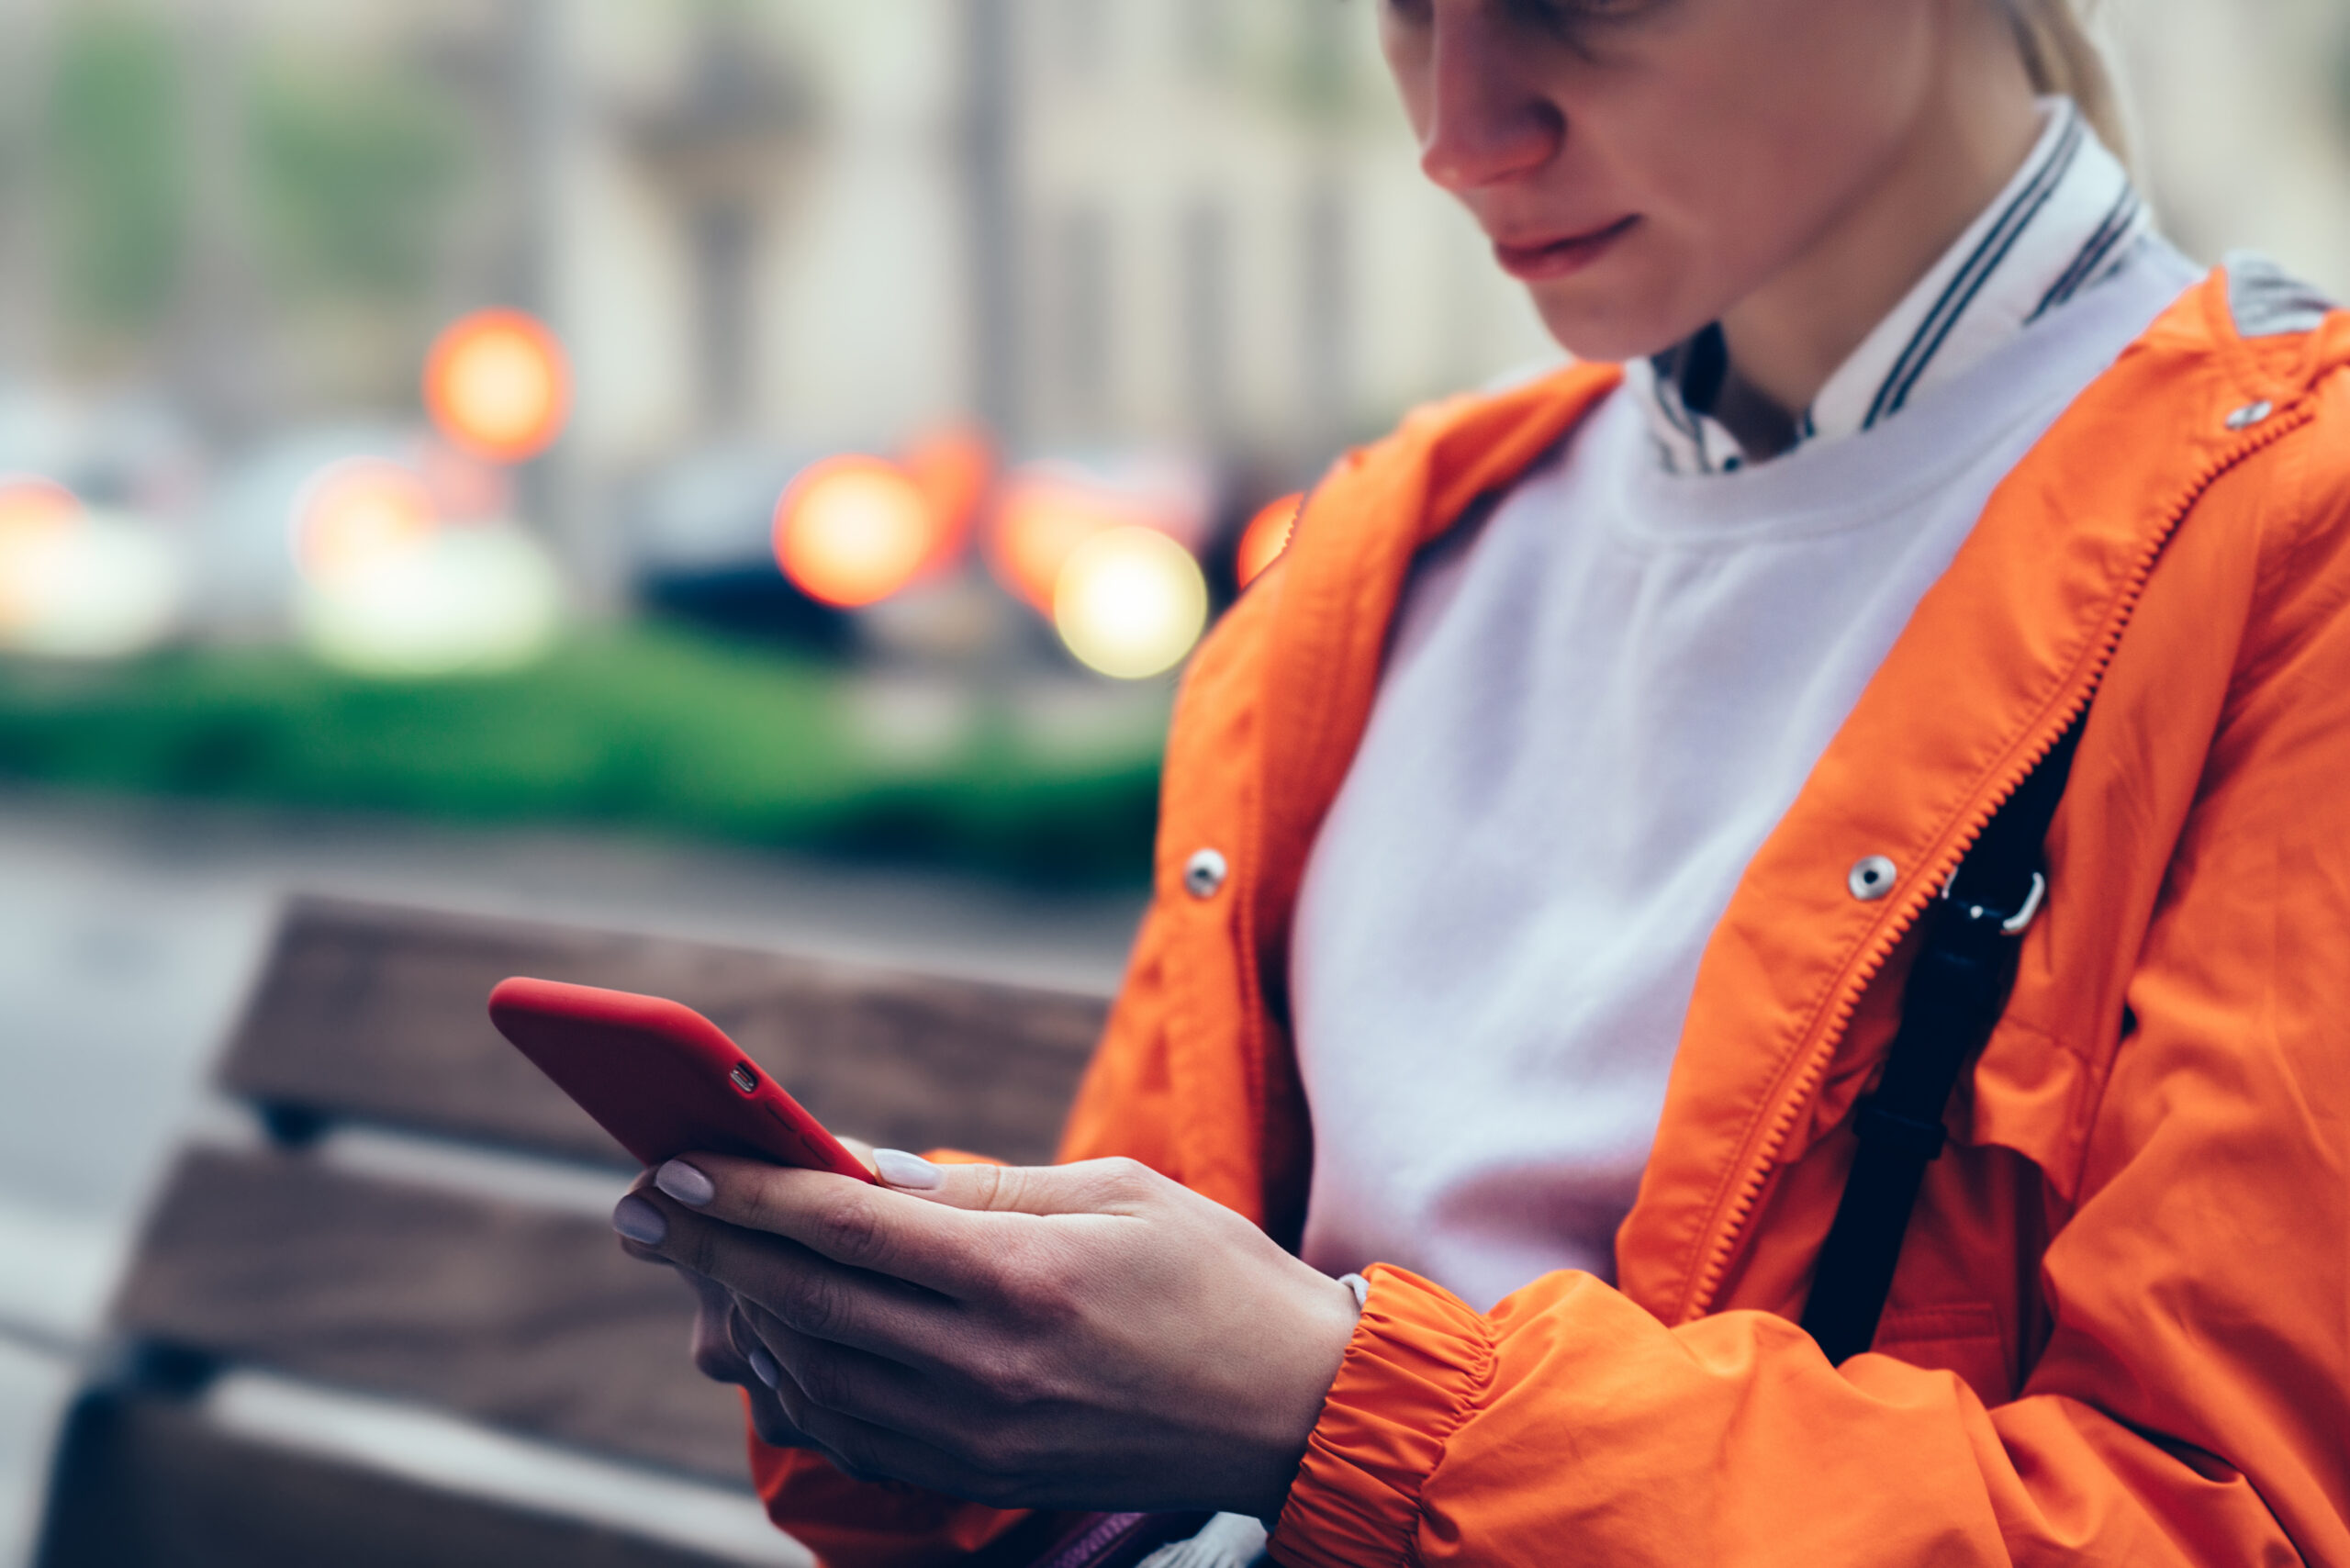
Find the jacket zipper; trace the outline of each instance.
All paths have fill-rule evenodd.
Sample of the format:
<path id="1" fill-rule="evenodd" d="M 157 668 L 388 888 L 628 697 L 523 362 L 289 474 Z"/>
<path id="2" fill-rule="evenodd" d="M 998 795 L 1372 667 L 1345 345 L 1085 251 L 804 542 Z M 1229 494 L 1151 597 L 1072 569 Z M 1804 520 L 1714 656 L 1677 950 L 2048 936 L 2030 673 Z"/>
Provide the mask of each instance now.
<path id="1" fill-rule="evenodd" d="M 2154 567 L 2176 531 L 2213 484 L 2236 465 L 2315 419 L 2309 396 L 2294 407 L 2277 414 L 2203 469 L 2177 501 L 2134 566 L 2095 655 L 2062 711 L 2060 722 L 2043 727 L 2020 766 L 2010 767 L 1995 790 L 1974 809 L 1961 835 L 1931 864 L 1892 919 L 1881 926 L 1828 1010 L 1818 1037 L 1806 1053 L 1739 1178 L 1734 1197 L 1717 1226 L 1716 1238 L 1691 1284 L 1685 1288 L 1678 1322 L 1706 1316 L 1736 1254 L 1761 1193 L 1800 1114 L 1816 1092 L 1865 991 L 1991 820 L 2087 708 L 2099 686 Z"/>

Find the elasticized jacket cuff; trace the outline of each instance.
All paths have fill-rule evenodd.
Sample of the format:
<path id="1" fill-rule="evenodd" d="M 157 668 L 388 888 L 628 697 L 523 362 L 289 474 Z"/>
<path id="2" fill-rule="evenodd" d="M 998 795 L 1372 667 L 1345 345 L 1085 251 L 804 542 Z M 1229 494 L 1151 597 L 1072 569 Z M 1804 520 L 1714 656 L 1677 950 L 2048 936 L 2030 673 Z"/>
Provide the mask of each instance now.
<path id="1" fill-rule="evenodd" d="M 1494 1357 L 1491 1333 L 1483 1319 L 1455 1296 L 1409 1272 L 1380 1265 L 1365 1271 L 1371 1290 L 1270 1543 L 1275 1562 L 1298 1568 L 1359 1568 L 1410 1562 L 1423 1489 L 1454 1432 L 1491 1383 Z"/>

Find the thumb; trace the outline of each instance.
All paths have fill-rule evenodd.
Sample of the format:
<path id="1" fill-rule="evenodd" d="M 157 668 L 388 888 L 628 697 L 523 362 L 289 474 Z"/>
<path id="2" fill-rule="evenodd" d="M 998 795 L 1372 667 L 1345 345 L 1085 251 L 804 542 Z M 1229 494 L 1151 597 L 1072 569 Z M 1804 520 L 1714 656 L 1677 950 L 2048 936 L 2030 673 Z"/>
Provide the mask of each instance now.
<path id="1" fill-rule="evenodd" d="M 872 1163 L 883 1184 L 892 1189 L 962 1210 L 1036 1215 L 1124 1213 L 1136 1206 L 1152 1174 L 1136 1161 L 1120 1159 L 1099 1159 L 1058 1166 L 1026 1167 L 1003 1165 L 949 1156 L 931 1160 L 898 1149 L 875 1149 Z"/>

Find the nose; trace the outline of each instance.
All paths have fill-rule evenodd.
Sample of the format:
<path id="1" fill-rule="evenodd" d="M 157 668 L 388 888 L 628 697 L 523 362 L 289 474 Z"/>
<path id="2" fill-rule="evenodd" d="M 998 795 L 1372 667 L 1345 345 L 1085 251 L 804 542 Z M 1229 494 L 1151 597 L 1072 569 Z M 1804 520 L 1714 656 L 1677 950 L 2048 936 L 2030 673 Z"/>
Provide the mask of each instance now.
<path id="1" fill-rule="evenodd" d="M 1526 47 L 1494 6 L 1432 6 L 1432 31 L 1427 120 L 1422 134 L 1421 163 L 1427 177 L 1455 196 L 1494 185 L 1541 168 L 1556 156 L 1568 133 L 1563 109 L 1523 73 Z"/>

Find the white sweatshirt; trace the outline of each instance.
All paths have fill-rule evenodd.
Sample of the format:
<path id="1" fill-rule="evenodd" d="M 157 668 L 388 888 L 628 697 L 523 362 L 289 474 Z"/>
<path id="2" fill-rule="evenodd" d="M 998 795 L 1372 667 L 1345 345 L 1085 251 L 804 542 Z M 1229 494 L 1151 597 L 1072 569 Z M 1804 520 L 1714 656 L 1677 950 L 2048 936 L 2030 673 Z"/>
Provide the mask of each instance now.
<path id="1" fill-rule="evenodd" d="M 1409 585 L 1366 736 L 1309 860 L 1292 939 L 1296 1036 L 1316 1143 L 1304 1256 L 1334 1275 L 1383 1261 L 1419 1271 L 1482 1309 L 1548 1271 L 1577 1267 L 1613 1280 L 1613 1244 L 1651 1146 L 1700 955 L 1737 882 L 1998 486 L 2068 405 L 2198 274 L 2151 232 L 2126 175 L 2067 104 L 2051 103 L 2046 132 L 2013 182 L 1828 385 L 1786 455 L 1752 463 L 1703 410 L 1718 374 L 1718 335 L 1633 368 L 1625 385 L 1488 513 L 1432 547 Z"/>

